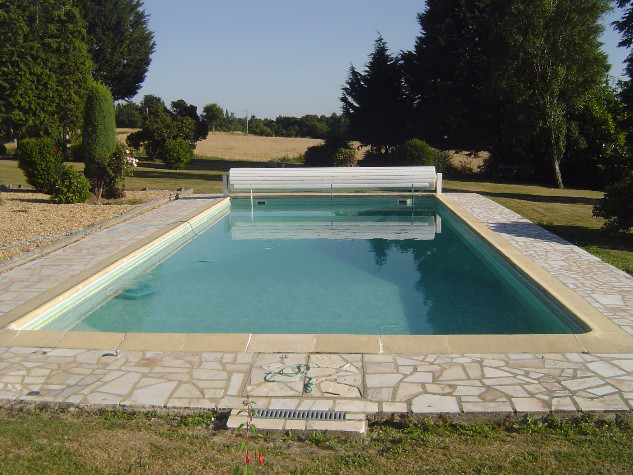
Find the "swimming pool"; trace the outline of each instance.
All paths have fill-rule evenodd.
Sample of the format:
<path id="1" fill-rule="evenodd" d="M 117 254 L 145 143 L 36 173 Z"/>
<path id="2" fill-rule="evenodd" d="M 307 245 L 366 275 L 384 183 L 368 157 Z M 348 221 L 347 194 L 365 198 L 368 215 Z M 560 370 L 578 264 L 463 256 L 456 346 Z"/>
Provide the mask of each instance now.
<path id="1" fill-rule="evenodd" d="M 151 251 L 151 257 L 132 270 L 124 269 L 106 283 L 102 282 L 87 296 L 70 300 L 64 307 L 33 319 L 24 329 L 76 331 L 178 333 L 245 333 L 411 335 L 583 333 L 588 329 L 488 245 L 435 197 L 361 197 L 268 197 L 254 200 L 233 198 L 230 205 L 193 226 L 187 235 Z"/>

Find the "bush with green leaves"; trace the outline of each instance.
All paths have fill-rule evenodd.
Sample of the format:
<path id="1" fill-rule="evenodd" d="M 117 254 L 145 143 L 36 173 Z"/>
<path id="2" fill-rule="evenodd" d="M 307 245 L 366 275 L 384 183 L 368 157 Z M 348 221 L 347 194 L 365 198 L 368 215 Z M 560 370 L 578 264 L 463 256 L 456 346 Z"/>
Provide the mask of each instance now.
<path id="1" fill-rule="evenodd" d="M 309 147 L 304 154 L 304 166 L 309 167 L 330 167 L 335 165 L 335 157 L 339 149 L 350 149 L 352 148 L 346 140 L 338 139 L 326 139 L 322 144 Z"/>
<path id="2" fill-rule="evenodd" d="M 90 183 L 81 172 L 77 171 L 69 165 L 64 165 L 61 170 L 50 198 L 52 202 L 59 204 L 65 204 L 82 203 L 87 199 L 90 194 Z"/>
<path id="3" fill-rule="evenodd" d="M 621 231 L 626 232 L 633 228 L 633 200 L 630 199 L 633 194 L 633 173 L 629 173 L 626 177 L 612 185 L 606 187 L 603 199 L 594 207 L 593 212 L 594 216 L 607 219 L 602 228 L 609 232 L 616 232 Z"/>
<path id="4" fill-rule="evenodd" d="M 24 139 L 20 141 L 16 153 L 19 168 L 24 172 L 27 182 L 37 190 L 49 194 L 53 192 L 63 167 L 62 162 L 62 157 L 58 147 L 52 139 L 45 138 L 43 139 Z"/>
<path id="5" fill-rule="evenodd" d="M 354 149 L 348 148 L 339 148 L 336 152 L 334 156 L 334 166 L 339 167 L 353 167 L 357 165 L 357 157 Z"/>
<path id="6" fill-rule="evenodd" d="M 193 151 L 189 143 L 182 139 L 173 139 L 171 140 L 167 140 L 161 150 L 160 159 L 165 162 L 168 168 L 176 170 L 184 170 L 188 168 L 193 155 Z"/>
<path id="7" fill-rule="evenodd" d="M 106 198 L 122 198 L 125 194 L 125 179 L 133 175 L 133 171 L 137 164 L 137 159 L 133 157 L 131 150 L 121 143 L 117 143 L 116 149 L 112 155 L 105 163 L 108 173 L 104 185 L 104 194 Z"/>
<path id="8" fill-rule="evenodd" d="M 418 139 L 410 139 L 398 147 L 396 154 L 398 164 L 406 166 L 431 166 L 435 165 L 433 148 L 423 141 Z"/>
<path id="9" fill-rule="evenodd" d="M 433 164 L 436 168 L 436 172 L 441 173 L 447 173 L 449 172 L 454 173 L 456 169 L 452 163 L 452 158 L 450 153 L 433 148 L 432 150 L 433 158 Z"/>
<path id="10" fill-rule="evenodd" d="M 180 139 L 188 143 L 192 151 L 197 141 L 207 138 L 209 130 L 207 122 L 198 116 L 196 107 L 181 100 L 171 102 L 171 109 L 167 109 L 162 102 L 154 102 L 148 109 L 148 114 L 143 123 L 142 129 L 129 135 L 126 141 L 128 145 L 137 148 L 144 148 L 147 155 L 152 160 L 161 159 L 163 148 L 168 140 Z"/>

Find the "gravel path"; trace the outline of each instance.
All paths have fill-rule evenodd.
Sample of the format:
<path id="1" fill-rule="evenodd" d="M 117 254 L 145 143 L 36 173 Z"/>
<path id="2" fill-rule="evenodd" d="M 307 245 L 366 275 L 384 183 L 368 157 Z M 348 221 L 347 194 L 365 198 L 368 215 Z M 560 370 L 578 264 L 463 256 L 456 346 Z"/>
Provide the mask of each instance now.
<path id="1" fill-rule="evenodd" d="M 167 196 L 172 192 L 162 190 L 144 191 L 128 191 L 126 197 L 119 201 L 126 203 L 130 201 L 134 204 L 111 204 L 106 205 L 84 204 L 75 204 L 61 205 L 50 203 L 48 195 L 34 192 L 20 190 L 0 192 L 0 197 L 4 203 L 0 208 L 0 248 L 25 240 L 61 234 L 110 220 L 138 206 L 141 199 L 143 203 L 151 200 Z M 46 239 L 29 243 L 25 243 L 8 249 L 0 249 L 0 262 L 4 260 L 32 249 L 55 241 L 55 239 Z"/>

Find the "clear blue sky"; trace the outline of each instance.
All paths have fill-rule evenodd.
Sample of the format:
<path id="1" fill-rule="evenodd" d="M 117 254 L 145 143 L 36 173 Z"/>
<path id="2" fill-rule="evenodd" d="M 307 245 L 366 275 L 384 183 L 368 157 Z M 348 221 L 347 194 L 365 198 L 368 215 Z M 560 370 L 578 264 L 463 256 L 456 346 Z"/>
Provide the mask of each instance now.
<path id="1" fill-rule="evenodd" d="M 157 47 L 145 82 L 136 102 L 145 94 L 157 94 L 167 102 L 180 98 L 201 107 L 210 102 L 216 102 L 224 108 L 242 115 L 245 109 L 259 117 L 274 118 L 279 115 L 328 114 L 341 111 L 339 97 L 351 63 L 362 69 L 371 51 L 378 32 L 382 34 L 393 52 L 411 49 L 419 32 L 416 15 L 424 9 L 425 1 L 419 0 L 144 0 L 144 7 L 150 15 L 150 27 L 155 33 Z M 612 65 L 612 75 L 620 78 L 625 51 L 617 47 L 619 37 L 609 24 L 621 14 L 616 10 L 605 19 L 606 30 L 603 40 Z"/>

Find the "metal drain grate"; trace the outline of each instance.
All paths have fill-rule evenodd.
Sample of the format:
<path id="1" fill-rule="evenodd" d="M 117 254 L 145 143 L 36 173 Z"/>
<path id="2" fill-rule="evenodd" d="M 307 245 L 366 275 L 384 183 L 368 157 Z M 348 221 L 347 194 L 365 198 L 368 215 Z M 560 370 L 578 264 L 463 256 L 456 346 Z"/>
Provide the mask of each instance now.
<path id="1" fill-rule="evenodd" d="M 277 409 L 269 409 L 253 408 L 253 418 L 283 419 L 296 420 L 346 420 L 346 413 L 341 411 L 315 410 L 299 410 Z"/>

